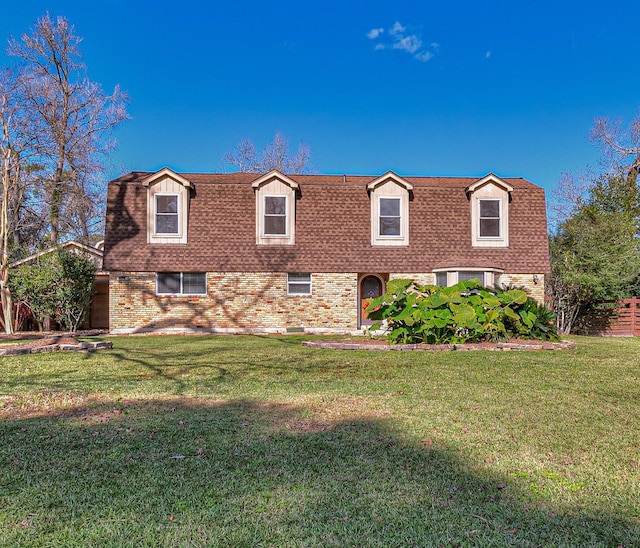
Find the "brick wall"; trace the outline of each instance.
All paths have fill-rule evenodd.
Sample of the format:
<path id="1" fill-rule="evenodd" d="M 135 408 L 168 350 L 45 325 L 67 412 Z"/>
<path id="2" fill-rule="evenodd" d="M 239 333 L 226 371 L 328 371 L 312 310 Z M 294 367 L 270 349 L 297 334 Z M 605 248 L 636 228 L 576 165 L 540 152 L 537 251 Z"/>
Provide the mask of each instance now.
<path id="1" fill-rule="evenodd" d="M 424 285 L 435 285 L 435 275 L 432 273 L 391 273 L 389 277 L 391 279 L 410 279 L 419 284 Z"/>
<path id="2" fill-rule="evenodd" d="M 197 296 L 164 296 L 156 295 L 155 273 L 112 272 L 110 276 L 110 330 L 115 331 L 173 328 L 198 328 L 226 330 L 308 328 L 334 330 L 349 330 L 357 328 L 357 275 L 353 273 L 312 274 L 312 296 L 287 296 L 287 273 L 207 273 L 207 295 Z"/>
<path id="3" fill-rule="evenodd" d="M 109 285 L 110 330 L 125 332 L 148 329 L 199 328 L 230 331 L 263 329 L 283 331 L 287 329 L 326 330 L 355 330 L 358 326 L 358 275 L 354 273 L 312 273 L 312 296 L 287 296 L 287 273 L 222 273 L 207 273 L 207 296 L 156 296 L 155 273 L 111 272 Z M 530 296 L 539 302 L 544 303 L 544 275 L 538 274 L 538 284 L 533 284 L 533 275 L 502 274 L 497 283 L 525 287 Z M 434 284 L 433 273 L 390 273 L 389 278 L 410 278 L 424 284 Z"/>
<path id="4" fill-rule="evenodd" d="M 530 297 L 534 298 L 539 304 L 544 304 L 545 290 L 545 274 L 503 274 L 499 277 L 498 282 L 501 285 L 512 285 L 518 287 L 523 287 Z M 534 283 L 534 276 L 537 276 L 537 283 Z"/>

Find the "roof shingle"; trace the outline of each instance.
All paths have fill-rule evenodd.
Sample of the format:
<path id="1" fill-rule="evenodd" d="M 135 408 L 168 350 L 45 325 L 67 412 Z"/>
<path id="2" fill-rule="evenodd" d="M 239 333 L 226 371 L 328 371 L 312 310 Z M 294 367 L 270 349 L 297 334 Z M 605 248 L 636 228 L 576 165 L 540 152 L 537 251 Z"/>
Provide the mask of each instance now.
<path id="1" fill-rule="evenodd" d="M 147 244 L 146 191 L 141 182 L 150 172 L 132 172 L 109 182 L 105 244 L 105 269 L 116 271 L 213 271 L 260 272 L 264 271 L 417 273 L 448 266 L 448 261 L 479 267 L 490 264 L 512 273 L 549 272 L 549 260 L 544 190 L 520 177 L 503 179 L 514 188 L 509 206 L 509 248 L 476 248 L 472 247 L 470 204 L 464 189 L 479 179 L 464 177 L 403 177 L 414 187 L 409 208 L 409 247 L 391 247 L 371 246 L 370 204 L 366 186 L 378 176 L 334 175 L 299 175 L 290 177 L 300 185 L 296 205 L 296 240 L 293 246 L 260 246 L 256 244 L 254 188 L 250 185 L 259 175 L 243 173 L 225 174 L 179 174 L 195 186 L 190 200 L 188 245 Z"/>

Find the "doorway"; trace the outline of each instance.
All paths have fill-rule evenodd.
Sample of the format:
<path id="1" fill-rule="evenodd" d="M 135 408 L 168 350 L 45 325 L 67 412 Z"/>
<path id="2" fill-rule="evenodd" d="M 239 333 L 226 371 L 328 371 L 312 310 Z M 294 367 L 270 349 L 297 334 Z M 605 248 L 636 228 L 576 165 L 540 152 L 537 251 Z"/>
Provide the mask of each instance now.
<path id="1" fill-rule="evenodd" d="M 369 319 L 366 311 L 372 299 L 383 294 L 383 279 L 376 275 L 366 275 L 361 279 L 359 287 L 359 300 L 360 306 L 359 311 L 360 327 L 371 325 L 376 322 Z"/>

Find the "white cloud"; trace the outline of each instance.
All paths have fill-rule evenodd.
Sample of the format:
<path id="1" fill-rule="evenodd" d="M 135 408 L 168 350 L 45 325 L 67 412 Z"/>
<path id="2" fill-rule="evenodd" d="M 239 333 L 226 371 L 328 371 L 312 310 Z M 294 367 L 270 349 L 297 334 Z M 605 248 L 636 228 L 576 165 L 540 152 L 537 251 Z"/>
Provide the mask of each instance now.
<path id="1" fill-rule="evenodd" d="M 405 50 L 410 53 L 414 53 L 420 49 L 422 45 L 422 41 L 415 35 L 409 35 L 411 36 L 401 37 L 399 36 L 397 41 L 393 45 L 393 49 Z"/>
<path id="2" fill-rule="evenodd" d="M 407 27 L 396 21 L 388 32 L 389 38 L 384 40 L 384 28 L 373 28 L 367 34 L 368 39 L 379 40 L 374 47 L 375 50 L 391 49 L 404 51 L 410 54 L 417 60 L 421 62 L 426 62 L 433 58 L 439 50 L 439 43 L 433 42 L 427 47 L 423 47 L 423 40 L 417 33 L 407 34 Z"/>
<path id="3" fill-rule="evenodd" d="M 402 34 L 405 32 L 406 28 L 397 21 L 396 21 L 390 31 L 389 31 L 391 35 L 395 35 Z"/>
<path id="4" fill-rule="evenodd" d="M 428 61 L 433 58 L 435 54 L 429 51 L 425 51 L 417 54 L 413 57 L 419 61 L 424 62 Z"/>

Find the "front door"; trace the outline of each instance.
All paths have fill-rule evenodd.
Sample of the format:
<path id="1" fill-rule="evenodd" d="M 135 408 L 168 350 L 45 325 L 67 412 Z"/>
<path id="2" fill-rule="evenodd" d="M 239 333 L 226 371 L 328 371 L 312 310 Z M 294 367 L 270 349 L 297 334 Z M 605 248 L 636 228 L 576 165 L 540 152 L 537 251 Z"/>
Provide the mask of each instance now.
<path id="1" fill-rule="evenodd" d="M 382 280 L 376 276 L 368 275 L 363 278 L 360 283 L 360 325 L 371 325 L 375 322 L 369 319 L 366 311 L 372 298 L 382 295 Z"/>

